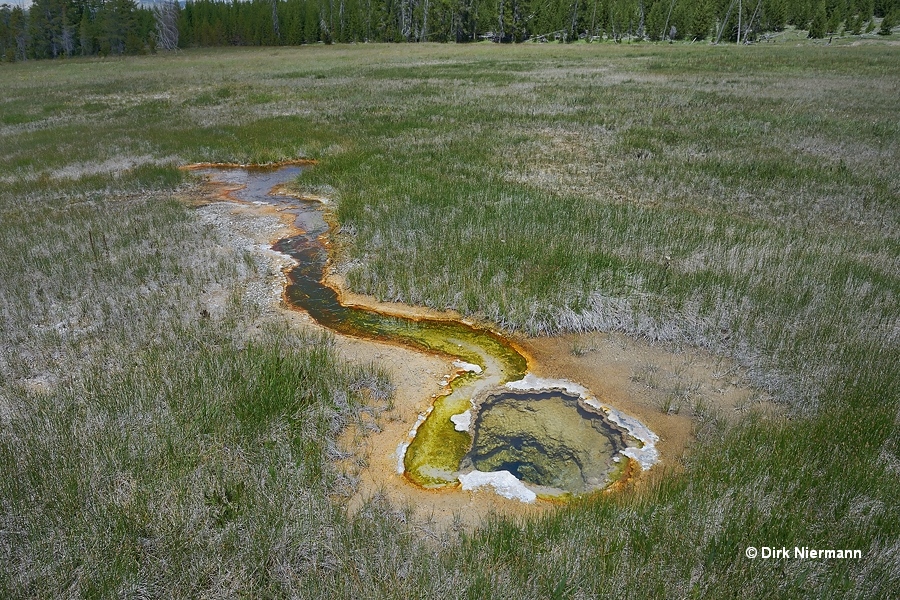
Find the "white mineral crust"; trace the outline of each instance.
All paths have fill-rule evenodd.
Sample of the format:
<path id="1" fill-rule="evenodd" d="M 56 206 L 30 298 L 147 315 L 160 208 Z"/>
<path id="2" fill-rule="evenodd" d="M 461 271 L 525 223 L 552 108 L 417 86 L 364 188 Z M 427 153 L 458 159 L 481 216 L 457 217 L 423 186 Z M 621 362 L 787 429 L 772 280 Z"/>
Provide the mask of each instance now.
<path id="1" fill-rule="evenodd" d="M 518 500 L 525 503 L 533 503 L 536 499 L 536 494 L 528 488 L 518 479 L 508 471 L 484 472 L 475 470 L 469 473 L 458 475 L 463 490 L 476 490 L 485 486 L 490 486 L 495 493 L 506 498 Z"/>
<path id="2" fill-rule="evenodd" d="M 465 432 L 469 429 L 471 421 L 471 410 L 466 410 L 465 412 L 451 416 L 450 421 L 454 423 L 454 428 L 456 431 Z"/>

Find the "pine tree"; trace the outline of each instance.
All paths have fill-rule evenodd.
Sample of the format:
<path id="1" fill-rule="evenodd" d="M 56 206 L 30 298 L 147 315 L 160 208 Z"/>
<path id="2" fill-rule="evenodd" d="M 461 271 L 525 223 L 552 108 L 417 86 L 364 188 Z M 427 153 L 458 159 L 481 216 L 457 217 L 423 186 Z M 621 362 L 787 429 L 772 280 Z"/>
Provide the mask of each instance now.
<path id="1" fill-rule="evenodd" d="M 23 61 L 28 58 L 27 50 L 29 41 L 28 36 L 28 21 L 25 12 L 20 6 L 16 6 L 11 10 L 10 17 L 10 29 L 14 39 L 15 45 L 14 54 L 15 60 Z"/>
<path id="2" fill-rule="evenodd" d="M 810 25 L 808 35 L 809 38 L 817 39 L 824 38 L 826 34 L 827 16 L 824 3 L 820 2 L 817 6 Z"/>
<path id="3" fill-rule="evenodd" d="M 28 11 L 28 22 L 30 45 L 29 53 L 32 57 L 40 59 L 45 58 L 51 58 L 55 56 L 52 40 L 53 36 L 52 22 L 54 17 L 54 7 L 51 0 L 35 0 Z"/>
<path id="4" fill-rule="evenodd" d="M 712 0 L 698 0 L 694 7 L 692 12 L 688 29 L 688 37 L 700 40 L 705 39 L 711 31 L 715 22 L 715 14 Z"/>
<path id="5" fill-rule="evenodd" d="M 665 39 L 667 32 L 667 19 L 671 0 L 657 0 L 650 8 L 647 14 L 645 25 L 646 33 L 650 40 L 657 41 Z"/>
<path id="6" fill-rule="evenodd" d="M 787 0 L 766 0 L 763 6 L 763 19 L 762 17 L 763 28 L 767 30 L 779 31 L 783 30 L 788 20 L 788 11 Z"/>
<path id="7" fill-rule="evenodd" d="M 893 27 L 896 25 L 898 19 L 896 12 L 891 12 L 884 17 L 881 23 L 881 26 L 877 34 L 884 36 L 891 35 Z"/>
<path id="8" fill-rule="evenodd" d="M 796 0 L 787 4 L 789 8 L 788 19 L 788 23 L 799 29 L 806 29 L 809 25 L 814 13 L 815 8 L 810 2 L 810 0 Z"/>
<path id="9" fill-rule="evenodd" d="M 14 37 L 10 28 L 11 6 L 4 4 L 0 6 L 0 61 L 9 62 L 13 62 L 15 58 L 14 53 Z"/>
<path id="10" fill-rule="evenodd" d="M 11 15 L 11 7 L 5 4 L 0 6 L 0 61 L 7 62 L 13 62 L 15 59 L 15 45 L 14 36 L 10 27 Z"/>

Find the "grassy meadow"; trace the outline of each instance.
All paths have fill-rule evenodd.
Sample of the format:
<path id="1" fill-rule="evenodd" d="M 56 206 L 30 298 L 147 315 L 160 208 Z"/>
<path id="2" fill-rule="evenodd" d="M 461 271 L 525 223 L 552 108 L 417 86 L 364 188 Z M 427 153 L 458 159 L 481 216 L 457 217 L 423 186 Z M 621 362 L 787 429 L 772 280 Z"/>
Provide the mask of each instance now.
<path id="1" fill-rule="evenodd" d="M 883 598 L 900 587 L 900 69 L 900 47 L 875 41 L 714 47 L 705 45 L 373 45 L 198 51 L 119 60 L 60 60 L 3 65 L 0 74 L 0 598 L 382 597 L 387 598 Z M 536 521 L 493 519 L 477 530 L 439 530 L 376 498 L 351 519 L 341 506 L 355 483 L 334 466 L 343 453 L 334 441 L 346 424 L 385 403 L 391 387 L 379 365 L 345 365 L 329 337 L 291 329 L 250 293 L 267 268 L 255 255 L 232 245 L 179 199 L 196 193 L 197 183 L 177 166 L 194 162 L 267 162 L 300 157 L 319 160 L 296 184 L 336 199 L 341 253 L 336 264 L 353 290 L 381 298 L 455 310 L 520 334 L 613 330 L 674 348 L 700 347 L 734 359 L 785 408 L 785 419 L 696 417 L 698 441 L 681 472 L 657 477 L 640 492 L 583 500 Z M 862 560 L 746 559 L 746 546 L 860 549 Z M 203 300 L 210 290 L 225 290 L 225 311 L 209 316 Z"/>

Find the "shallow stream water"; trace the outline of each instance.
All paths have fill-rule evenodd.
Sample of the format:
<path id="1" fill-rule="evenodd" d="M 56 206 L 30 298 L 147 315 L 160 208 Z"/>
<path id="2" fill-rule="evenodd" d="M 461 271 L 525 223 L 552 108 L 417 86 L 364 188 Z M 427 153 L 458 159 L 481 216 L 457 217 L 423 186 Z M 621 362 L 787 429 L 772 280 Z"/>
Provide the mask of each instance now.
<path id="1" fill-rule="evenodd" d="M 636 433 L 617 411 L 612 417 L 584 388 L 568 382 L 522 385 L 528 368 L 527 359 L 499 334 L 458 321 L 403 317 L 341 304 L 336 291 L 322 282 L 328 258 L 325 242 L 329 229 L 322 214 L 323 203 L 279 194 L 278 187 L 300 176 L 303 167 L 286 166 L 273 169 L 253 168 L 205 168 L 196 170 L 210 179 L 236 189 L 230 195 L 247 203 L 268 204 L 294 216 L 294 225 L 301 233 L 277 241 L 272 248 L 293 258 L 297 264 L 289 270 L 285 296 L 289 304 L 305 311 L 318 323 L 341 334 L 394 343 L 452 357 L 457 371 L 444 379 L 446 393 L 437 396 L 428 412 L 420 415 L 408 438 L 397 443 L 397 470 L 421 487 L 456 487 L 462 482 L 464 490 L 487 485 L 506 496 L 530 500 L 537 494 L 552 496 L 582 493 L 606 487 L 624 472 L 623 465 L 638 452 L 649 450 L 654 438 Z M 505 484 L 492 475 L 502 472 Z"/>

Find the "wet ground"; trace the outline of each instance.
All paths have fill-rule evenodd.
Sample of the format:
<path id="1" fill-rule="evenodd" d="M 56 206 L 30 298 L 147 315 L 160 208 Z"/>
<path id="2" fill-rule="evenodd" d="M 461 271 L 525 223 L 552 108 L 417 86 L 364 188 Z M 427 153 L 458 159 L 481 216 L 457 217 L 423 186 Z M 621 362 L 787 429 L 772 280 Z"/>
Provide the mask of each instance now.
<path id="1" fill-rule="evenodd" d="M 625 472 L 621 448 L 638 444 L 596 409 L 563 392 L 512 393 L 500 386 L 521 377 L 526 368 L 545 376 L 572 378 L 590 387 L 595 406 L 614 404 L 661 432 L 660 448 L 674 450 L 669 465 L 675 464 L 690 440 L 691 422 L 688 405 L 675 410 L 661 410 L 666 400 L 659 397 L 671 367 L 678 377 L 699 375 L 695 396 L 702 402 L 711 390 L 703 389 L 703 375 L 714 387 L 722 377 L 710 356 L 698 371 L 695 359 L 637 345 L 628 351 L 629 340 L 612 336 L 508 340 L 488 329 L 481 329 L 426 309 L 383 304 L 341 292 L 324 276 L 327 268 L 327 228 L 320 200 L 302 200 L 278 195 L 282 184 L 295 179 L 302 167 L 290 166 L 274 171 L 251 169 L 208 169 L 199 171 L 230 192 L 229 198 L 261 213 L 275 212 L 292 226 L 292 235 L 279 239 L 273 248 L 293 257 L 298 264 L 289 271 L 285 299 L 301 312 L 292 315 L 297 321 L 314 321 L 339 333 L 349 354 L 376 358 L 400 375 L 394 413 L 367 436 L 348 434 L 344 441 L 366 457 L 359 466 L 360 487 L 351 509 L 375 493 L 431 512 L 438 521 L 497 510 L 522 512 L 498 496 L 444 489 L 435 493 L 421 488 L 457 486 L 460 472 L 505 470 L 526 481 L 531 489 L 546 497 L 601 489 Z M 752 394 L 731 377 L 714 393 L 713 402 L 738 408 L 754 405 Z M 618 348 L 628 355 L 620 365 L 618 357 L 598 368 L 582 368 Z M 612 369 L 617 375 L 598 386 L 597 376 Z M 647 370 L 664 384 L 644 381 Z"/>

